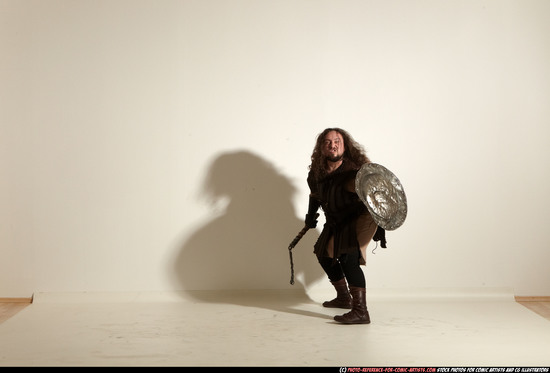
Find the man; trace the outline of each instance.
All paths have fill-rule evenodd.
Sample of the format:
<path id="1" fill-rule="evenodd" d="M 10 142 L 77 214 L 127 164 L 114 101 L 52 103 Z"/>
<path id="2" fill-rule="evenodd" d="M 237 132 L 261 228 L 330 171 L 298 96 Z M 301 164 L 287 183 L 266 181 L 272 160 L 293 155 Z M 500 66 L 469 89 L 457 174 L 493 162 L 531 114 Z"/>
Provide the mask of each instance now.
<path id="1" fill-rule="evenodd" d="M 355 191 L 355 177 L 362 165 L 370 162 L 363 149 L 346 131 L 338 128 L 326 128 L 317 138 L 315 147 L 312 154 L 307 181 L 310 189 L 309 206 L 305 221 L 308 228 L 317 227 L 316 212 L 320 206 L 325 214 L 326 222 L 317 242 L 313 248 L 319 262 L 335 289 L 337 294 L 335 299 L 322 303 L 326 307 L 352 309 L 347 313 L 334 317 L 335 321 L 347 324 L 369 324 L 370 318 L 366 304 L 366 283 L 364 274 L 360 266 L 366 264 L 366 248 L 378 228 L 363 202 L 359 198 Z"/>

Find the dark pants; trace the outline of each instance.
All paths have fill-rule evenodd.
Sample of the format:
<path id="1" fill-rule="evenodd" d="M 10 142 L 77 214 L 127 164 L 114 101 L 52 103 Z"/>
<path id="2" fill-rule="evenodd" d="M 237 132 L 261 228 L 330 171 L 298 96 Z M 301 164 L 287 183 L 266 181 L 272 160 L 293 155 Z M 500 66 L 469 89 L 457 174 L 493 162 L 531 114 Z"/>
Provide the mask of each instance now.
<path id="1" fill-rule="evenodd" d="M 331 282 L 335 282 L 340 280 L 345 277 L 349 286 L 364 288 L 366 287 L 365 275 L 360 267 L 360 257 L 361 255 L 358 249 L 355 254 L 346 254 L 342 256 L 337 260 L 327 257 L 318 257 L 319 262 Z"/>

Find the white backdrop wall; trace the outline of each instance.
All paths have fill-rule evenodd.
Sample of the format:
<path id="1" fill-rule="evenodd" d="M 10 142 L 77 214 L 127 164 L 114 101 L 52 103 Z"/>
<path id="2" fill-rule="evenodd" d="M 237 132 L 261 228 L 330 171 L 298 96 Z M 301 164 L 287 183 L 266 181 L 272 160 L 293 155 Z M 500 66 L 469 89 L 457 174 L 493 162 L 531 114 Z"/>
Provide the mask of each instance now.
<path id="1" fill-rule="evenodd" d="M 515 295 L 550 295 L 550 230 L 548 226 L 550 170 L 550 2 L 543 0 L 446 1 L 236 0 L 0 0 L 0 297 L 29 296 L 36 292 L 95 291 L 169 291 L 203 289 L 287 289 L 289 279 L 288 244 L 302 227 L 307 205 L 306 174 L 314 139 L 326 127 L 337 126 L 348 130 L 366 149 L 372 160 L 393 170 L 404 184 L 410 208 L 406 223 L 388 235 L 388 248 L 370 252 L 365 270 L 369 288 L 513 288 Z M 310 231 L 294 250 L 299 288 L 328 285 L 311 251 L 318 232 Z"/>

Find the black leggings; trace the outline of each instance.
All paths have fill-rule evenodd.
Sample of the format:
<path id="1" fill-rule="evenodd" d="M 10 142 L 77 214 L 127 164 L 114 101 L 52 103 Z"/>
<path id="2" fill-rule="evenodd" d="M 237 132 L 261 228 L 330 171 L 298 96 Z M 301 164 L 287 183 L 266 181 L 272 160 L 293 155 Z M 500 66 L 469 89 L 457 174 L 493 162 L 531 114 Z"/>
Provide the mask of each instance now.
<path id="1" fill-rule="evenodd" d="M 349 286 L 364 288 L 366 287 L 366 282 L 364 274 L 360 266 L 359 260 L 361 255 L 359 249 L 353 254 L 346 254 L 335 261 L 331 258 L 327 257 L 318 257 L 319 262 L 331 282 L 335 282 L 340 280 L 345 277 L 347 280 Z"/>

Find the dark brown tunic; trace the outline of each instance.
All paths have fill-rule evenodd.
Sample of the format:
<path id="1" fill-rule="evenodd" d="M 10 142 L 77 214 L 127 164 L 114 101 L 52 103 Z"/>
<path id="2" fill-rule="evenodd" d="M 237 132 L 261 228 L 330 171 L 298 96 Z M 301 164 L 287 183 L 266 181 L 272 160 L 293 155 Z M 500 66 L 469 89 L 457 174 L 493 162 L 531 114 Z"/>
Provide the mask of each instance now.
<path id="1" fill-rule="evenodd" d="M 355 252 L 361 248 L 358 239 L 357 221 L 360 216 L 363 222 L 365 218 L 373 224 L 372 233 L 368 239 L 372 238 L 376 227 L 366 207 L 354 191 L 355 179 L 358 169 L 351 168 L 345 161 L 339 168 L 316 182 L 310 170 L 307 181 L 311 191 L 310 204 L 317 202 L 325 213 L 326 222 L 314 247 L 314 253 L 320 257 L 327 257 L 340 258 L 342 255 Z M 333 250 L 333 253 L 328 252 Z"/>

